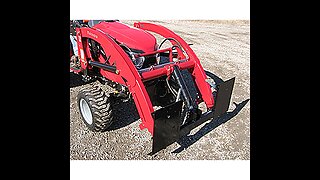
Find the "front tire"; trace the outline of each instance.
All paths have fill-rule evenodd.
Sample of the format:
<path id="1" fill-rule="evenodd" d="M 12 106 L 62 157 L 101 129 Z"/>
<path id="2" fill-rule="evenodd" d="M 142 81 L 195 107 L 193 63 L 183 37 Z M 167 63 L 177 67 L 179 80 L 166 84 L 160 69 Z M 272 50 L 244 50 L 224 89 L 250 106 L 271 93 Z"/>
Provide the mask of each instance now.
<path id="1" fill-rule="evenodd" d="M 80 91 L 77 97 L 78 99 L 78 105 L 80 113 L 85 124 L 91 131 L 99 132 L 103 132 L 104 131 L 109 127 L 110 127 L 112 123 L 114 118 L 113 117 L 112 102 L 111 98 L 106 96 L 103 90 L 98 86 L 94 86 L 89 88 L 88 88 L 80 90 Z"/>

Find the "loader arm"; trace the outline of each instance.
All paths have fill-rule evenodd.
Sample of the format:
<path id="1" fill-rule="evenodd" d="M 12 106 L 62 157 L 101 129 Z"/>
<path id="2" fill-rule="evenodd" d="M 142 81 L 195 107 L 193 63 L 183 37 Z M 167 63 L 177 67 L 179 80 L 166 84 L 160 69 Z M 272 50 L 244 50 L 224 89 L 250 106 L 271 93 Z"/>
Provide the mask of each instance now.
<path id="1" fill-rule="evenodd" d="M 205 80 L 206 80 L 206 75 L 204 70 L 199 60 L 194 52 L 186 42 L 179 36 L 172 31 L 163 26 L 151 23 L 143 22 L 136 22 L 135 24 L 134 22 L 134 27 L 153 32 L 158 34 L 166 38 L 173 38 L 177 40 L 186 52 L 189 58 L 188 62 L 189 61 L 191 61 L 194 63 L 194 67 L 190 69 L 193 71 L 191 73 L 194 80 L 201 94 L 201 96 L 204 101 L 206 105 L 209 109 L 213 108 L 214 104 L 214 99 L 211 91 L 210 86 Z M 175 46 L 175 42 L 170 41 L 174 44 Z M 182 51 L 178 51 L 179 54 Z"/>
<path id="2" fill-rule="evenodd" d="M 142 122 L 140 125 L 140 128 L 147 128 L 149 132 L 153 135 L 153 128 L 154 124 L 152 114 L 154 111 L 150 98 L 141 79 L 141 77 L 138 72 L 132 61 L 120 46 L 108 35 L 98 29 L 92 28 L 82 27 L 84 28 L 77 28 L 77 44 L 78 42 L 79 55 L 81 63 L 81 67 L 84 69 L 90 66 L 88 60 L 92 61 L 89 49 L 87 43 L 88 38 L 92 39 L 99 43 L 105 51 L 105 52 L 109 57 L 107 64 L 104 59 L 100 58 L 98 63 L 105 64 L 116 67 L 117 73 L 110 72 L 101 68 L 100 73 L 105 77 L 110 80 L 127 86 L 132 95 Z"/>

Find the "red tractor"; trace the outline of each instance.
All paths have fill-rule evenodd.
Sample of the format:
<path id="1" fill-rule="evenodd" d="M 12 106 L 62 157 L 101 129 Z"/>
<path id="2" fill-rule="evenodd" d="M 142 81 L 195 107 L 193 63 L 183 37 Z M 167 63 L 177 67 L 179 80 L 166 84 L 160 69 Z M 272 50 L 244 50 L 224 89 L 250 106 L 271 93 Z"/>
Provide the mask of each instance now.
<path id="1" fill-rule="evenodd" d="M 78 55 L 73 54 L 72 47 L 70 53 L 71 57 L 70 66 L 70 71 L 82 76 L 84 80 L 97 79 L 103 85 L 108 85 L 115 90 L 112 94 L 108 94 L 98 86 L 80 90 L 78 97 L 78 106 L 84 122 L 90 130 L 99 132 L 107 130 L 113 122 L 113 107 L 111 97 L 133 99 L 141 120 L 140 129 L 147 128 L 153 137 L 152 155 L 176 141 L 196 127 L 210 119 L 218 118 L 228 110 L 235 79 L 232 78 L 219 84 L 215 82 L 211 73 L 204 70 L 198 58 L 188 43 L 172 31 L 160 25 L 146 22 L 136 22 L 132 27 L 115 20 L 100 20 L 90 25 L 76 21 L 70 21 L 74 31 L 74 35 L 77 43 Z M 150 32 L 155 33 L 164 38 L 162 42 L 158 44 L 156 38 Z M 205 104 L 205 111 L 199 109 L 200 102 Z M 171 45 L 166 48 L 161 47 L 166 42 Z"/>

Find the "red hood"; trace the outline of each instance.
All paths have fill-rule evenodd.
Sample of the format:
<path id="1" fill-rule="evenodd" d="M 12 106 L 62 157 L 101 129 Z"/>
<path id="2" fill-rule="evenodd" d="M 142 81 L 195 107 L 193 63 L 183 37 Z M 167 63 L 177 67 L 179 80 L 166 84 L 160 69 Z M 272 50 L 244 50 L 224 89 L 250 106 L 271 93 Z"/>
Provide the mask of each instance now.
<path id="1" fill-rule="evenodd" d="M 131 27 L 125 24 L 118 22 L 102 22 L 100 23 L 95 25 L 94 27 L 101 30 L 114 38 L 118 41 L 125 44 L 126 45 L 130 48 L 145 51 L 143 52 L 153 51 L 155 50 L 156 40 L 154 36 L 147 32 L 143 30 L 133 27 Z"/>

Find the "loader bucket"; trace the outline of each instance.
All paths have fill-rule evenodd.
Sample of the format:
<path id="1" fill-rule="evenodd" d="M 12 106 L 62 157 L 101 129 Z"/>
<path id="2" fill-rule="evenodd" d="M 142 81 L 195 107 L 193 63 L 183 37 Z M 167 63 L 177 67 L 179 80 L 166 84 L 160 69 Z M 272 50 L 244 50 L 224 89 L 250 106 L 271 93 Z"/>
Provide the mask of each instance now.
<path id="1" fill-rule="evenodd" d="M 179 101 L 158 110 L 153 113 L 154 119 L 154 128 L 153 143 L 152 152 L 148 155 L 152 155 L 165 148 L 178 140 L 183 136 L 188 134 L 193 129 L 205 122 L 211 119 L 215 120 L 220 117 L 224 115 L 227 111 L 229 107 L 232 92 L 234 84 L 235 78 L 232 78 L 228 80 L 217 85 L 217 92 L 213 109 L 204 113 L 200 116 L 194 116 L 198 119 L 195 119 L 188 124 L 181 125 L 181 121 L 182 101 Z"/>

